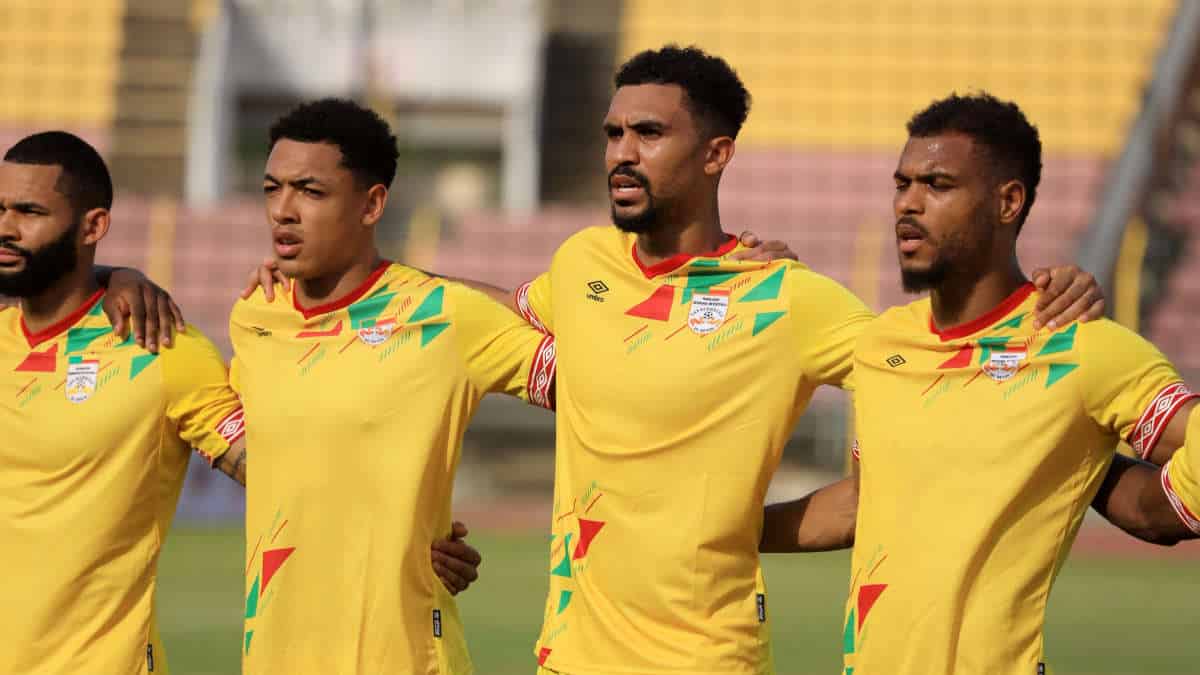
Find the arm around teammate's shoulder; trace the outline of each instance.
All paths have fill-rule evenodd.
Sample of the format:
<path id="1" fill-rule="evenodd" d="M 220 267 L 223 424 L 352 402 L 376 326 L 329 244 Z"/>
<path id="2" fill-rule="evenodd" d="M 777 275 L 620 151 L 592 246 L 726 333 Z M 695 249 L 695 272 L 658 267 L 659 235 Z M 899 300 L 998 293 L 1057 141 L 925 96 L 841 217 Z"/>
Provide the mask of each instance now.
<path id="1" fill-rule="evenodd" d="M 790 553 L 827 551 L 851 548 L 854 543 L 857 513 L 859 480 L 857 470 L 853 475 L 825 486 L 800 499 L 766 506 L 764 510 L 763 530 L 759 551 L 763 553 Z"/>

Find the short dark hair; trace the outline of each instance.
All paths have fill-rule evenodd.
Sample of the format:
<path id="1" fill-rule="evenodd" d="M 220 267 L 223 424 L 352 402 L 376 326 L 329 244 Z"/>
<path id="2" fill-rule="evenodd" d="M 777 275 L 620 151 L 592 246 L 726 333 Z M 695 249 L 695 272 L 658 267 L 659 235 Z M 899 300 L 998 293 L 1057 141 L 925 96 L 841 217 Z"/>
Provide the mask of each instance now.
<path id="1" fill-rule="evenodd" d="M 387 124 L 377 113 L 350 100 L 335 98 L 324 98 L 301 104 L 276 121 L 270 128 L 269 135 L 271 149 L 281 139 L 312 143 L 327 143 L 337 146 L 342 154 L 342 165 L 353 173 L 358 181 L 367 187 L 377 184 L 390 186 L 395 176 L 398 157 L 397 140 Z"/>
<path id="2" fill-rule="evenodd" d="M 646 50 L 635 55 L 620 67 L 614 78 L 615 87 L 649 84 L 670 84 L 680 86 L 686 94 L 692 113 L 708 124 L 710 131 L 735 138 L 746 120 L 751 102 L 750 95 L 734 70 L 725 60 L 707 53 L 695 46 L 683 48 L 671 43 L 657 50 Z"/>
<path id="3" fill-rule="evenodd" d="M 65 197 L 75 213 L 77 219 L 88 211 L 96 208 L 111 209 L 113 198 L 113 186 L 111 176 L 105 162 L 95 148 L 78 136 L 64 131 L 47 131 L 28 136 L 20 140 L 5 153 L 3 161 L 24 164 L 61 167 L 62 171 L 55 187 Z"/>
<path id="4" fill-rule="evenodd" d="M 1015 103 L 1001 100 L 986 92 L 961 96 L 953 93 L 948 97 L 935 101 L 912 117 L 906 125 L 910 137 L 924 138 L 950 132 L 956 132 L 969 136 L 977 143 L 985 148 L 991 160 L 996 177 L 1001 180 L 1018 179 L 1025 185 L 1027 197 L 1018 221 L 1018 232 L 1034 203 L 1042 169 L 1040 136 L 1038 132 Z"/>

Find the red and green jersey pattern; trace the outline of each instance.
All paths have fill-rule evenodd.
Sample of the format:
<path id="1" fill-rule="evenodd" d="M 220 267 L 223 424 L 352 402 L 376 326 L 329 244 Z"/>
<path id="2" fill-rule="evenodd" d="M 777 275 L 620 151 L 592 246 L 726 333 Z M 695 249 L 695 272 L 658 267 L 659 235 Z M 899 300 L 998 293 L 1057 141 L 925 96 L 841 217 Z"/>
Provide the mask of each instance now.
<path id="1" fill-rule="evenodd" d="M 435 576 L 430 563 L 429 544 L 449 533 L 451 493 L 464 430 L 484 394 L 499 391 L 549 406 L 554 372 L 554 341 L 481 293 L 403 266 L 384 263 L 345 299 L 307 310 L 286 296 L 268 304 L 260 293 L 234 307 L 230 327 L 235 353 L 231 382 L 243 398 L 254 467 L 247 491 L 246 589 L 243 661 L 246 674 L 287 672 L 468 673 L 471 667 L 455 603 Z"/>
<path id="2" fill-rule="evenodd" d="M 224 361 L 211 343 L 192 326 L 176 337 L 174 346 L 155 355 L 116 335 L 101 309 L 99 292 L 60 323 L 35 334 L 28 331 L 19 309 L 0 311 L 0 427 L 5 435 L 0 447 L 0 548 L 5 551 L 4 574 L 0 576 L 0 595 L 8 605 L 0 617 L 0 673 L 165 673 L 166 656 L 157 640 L 154 606 L 157 554 L 170 526 L 192 446 L 212 462 L 243 434 L 241 405 L 228 385 Z"/>
<path id="3" fill-rule="evenodd" d="M 1027 284 L 987 315 L 967 325 L 939 332 L 933 328 L 929 299 L 887 311 L 865 331 L 856 348 L 853 377 L 861 484 L 856 539 L 842 641 L 846 675 L 945 675 L 967 673 L 1031 675 L 1043 660 L 1042 624 L 1051 586 L 1121 438 L 1148 455 L 1170 418 L 1192 395 L 1160 352 L 1141 337 L 1106 319 L 1050 331 L 1032 329 L 1036 292 Z"/>
<path id="4" fill-rule="evenodd" d="M 768 633 L 769 608 L 757 554 L 765 492 L 795 422 L 819 384 L 840 385 L 850 369 L 853 343 L 873 315 L 844 287 L 793 262 L 753 263 L 727 260 L 737 243 L 731 238 L 713 255 L 675 258 L 647 267 L 636 258 L 633 236 L 607 226 L 580 231 L 559 248 L 548 273 L 517 290 L 518 304 L 529 321 L 555 334 L 558 346 L 556 479 L 545 620 L 535 654 L 544 668 L 576 675 L 623 673 L 771 673 Z"/>

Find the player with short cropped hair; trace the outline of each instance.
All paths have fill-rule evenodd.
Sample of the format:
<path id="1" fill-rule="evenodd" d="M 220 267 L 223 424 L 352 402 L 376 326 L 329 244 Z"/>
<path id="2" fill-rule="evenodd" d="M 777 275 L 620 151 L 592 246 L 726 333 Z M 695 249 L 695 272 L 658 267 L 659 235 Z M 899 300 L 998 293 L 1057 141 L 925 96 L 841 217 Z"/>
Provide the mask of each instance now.
<path id="1" fill-rule="evenodd" d="M 1022 272 L 1015 243 L 1033 203 L 1040 176 L 1040 139 L 1017 105 L 983 94 L 942 98 L 913 116 L 895 174 L 895 232 L 903 286 L 911 292 L 930 291 L 929 297 L 885 312 L 867 327 L 855 347 L 853 377 L 860 488 L 851 581 L 842 640 L 846 670 L 857 675 L 1030 674 L 1045 669 L 1042 629 L 1049 592 L 1088 507 L 1100 491 L 1119 440 L 1126 439 L 1142 457 L 1160 462 L 1185 441 L 1185 419 L 1197 400 L 1171 364 L 1147 340 L 1108 320 L 1043 329 L 1032 326 L 1038 293 Z M 1121 525 L 1129 521 L 1129 499 L 1119 503 L 1106 494 L 1095 505 Z"/>
<path id="2" fill-rule="evenodd" d="M 0 377 L 6 394 L 0 398 L 0 424 L 6 440 L 0 447 L 0 547 L 6 552 L 0 598 L 6 608 L 0 619 L 0 671 L 7 673 L 164 673 L 167 669 L 155 619 L 156 561 L 175 509 L 192 446 L 212 463 L 244 448 L 241 404 L 227 385 L 224 363 L 215 348 L 195 327 L 175 336 L 173 347 L 155 354 L 118 335 L 99 305 L 104 297 L 93 264 L 96 247 L 109 230 L 113 185 L 101 156 L 83 140 L 64 132 L 45 132 L 24 138 L 7 151 L 0 166 L 0 293 L 19 299 L 19 308 L 0 313 Z"/>
<path id="3" fill-rule="evenodd" d="M 347 100 L 323 99 L 297 107 L 272 125 L 263 185 L 267 219 L 279 267 L 293 282 L 287 298 L 271 303 L 262 290 L 235 305 L 229 326 L 235 352 L 230 382 L 244 401 L 257 478 L 247 486 L 247 572 L 243 661 L 245 673 L 466 673 L 472 670 L 457 609 L 430 566 L 430 544 L 451 533 L 450 499 L 463 433 L 479 401 L 487 392 L 504 392 L 550 408 L 553 399 L 554 341 L 478 291 L 380 258 L 374 237 L 396 169 L 396 139 L 378 115 Z"/>

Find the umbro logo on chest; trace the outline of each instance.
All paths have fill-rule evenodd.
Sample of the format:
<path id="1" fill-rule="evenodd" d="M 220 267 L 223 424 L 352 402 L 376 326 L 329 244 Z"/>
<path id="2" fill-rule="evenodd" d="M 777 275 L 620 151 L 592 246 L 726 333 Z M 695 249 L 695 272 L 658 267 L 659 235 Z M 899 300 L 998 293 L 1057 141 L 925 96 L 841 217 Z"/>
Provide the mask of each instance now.
<path id="1" fill-rule="evenodd" d="M 587 285 L 589 292 L 586 297 L 595 302 L 604 302 L 606 298 L 600 297 L 611 289 L 601 280 L 594 280 L 587 283 Z"/>

